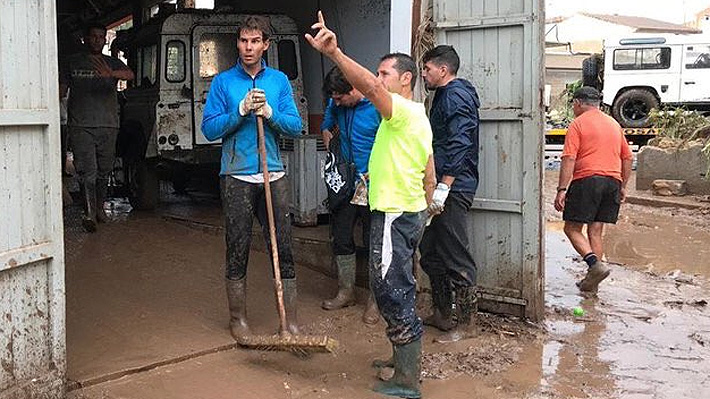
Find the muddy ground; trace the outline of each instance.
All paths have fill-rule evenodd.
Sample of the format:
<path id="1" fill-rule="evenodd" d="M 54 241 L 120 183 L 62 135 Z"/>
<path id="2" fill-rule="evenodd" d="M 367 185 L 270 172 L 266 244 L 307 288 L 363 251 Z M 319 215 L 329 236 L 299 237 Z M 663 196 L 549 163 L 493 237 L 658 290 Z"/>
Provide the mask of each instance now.
<path id="1" fill-rule="evenodd" d="M 299 267 L 300 319 L 306 332 L 330 334 L 342 345 L 334 355 L 317 355 L 306 361 L 285 353 L 247 351 L 235 348 L 227 330 L 227 312 L 222 277 L 224 241 L 219 230 L 194 228 L 162 217 L 160 212 L 148 214 L 134 212 L 128 217 L 104 226 L 96 235 L 85 235 L 75 223 L 79 210 L 67 207 L 67 333 L 70 398 L 377 398 L 369 389 L 377 377 L 369 365 L 372 359 L 390 354 L 382 323 L 370 328 L 359 323 L 365 292 L 358 306 L 335 312 L 320 311 L 319 301 L 335 292 L 335 282 L 319 273 Z M 707 279 L 710 271 L 710 216 L 699 210 L 661 209 L 625 204 L 619 224 L 608 229 L 605 242 L 614 272 L 595 298 L 580 297 L 573 282 L 585 272 L 562 233 L 559 217 L 551 207 L 557 173 L 547 172 L 545 188 L 546 236 L 546 320 L 537 326 L 518 319 L 482 314 L 475 338 L 449 346 L 432 343 L 437 331 L 426 329 L 424 345 L 423 395 L 428 398 L 710 398 L 710 293 Z M 277 326 L 266 255 L 253 251 L 249 271 L 249 315 L 252 328 L 259 333 L 272 333 Z M 211 200 L 168 197 L 168 206 L 203 207 Z M 420 310 L 425 316 L 429 297 L 421 295 Z M 577 305 L 586 311 L 580 318 L 571 314 Z"/>

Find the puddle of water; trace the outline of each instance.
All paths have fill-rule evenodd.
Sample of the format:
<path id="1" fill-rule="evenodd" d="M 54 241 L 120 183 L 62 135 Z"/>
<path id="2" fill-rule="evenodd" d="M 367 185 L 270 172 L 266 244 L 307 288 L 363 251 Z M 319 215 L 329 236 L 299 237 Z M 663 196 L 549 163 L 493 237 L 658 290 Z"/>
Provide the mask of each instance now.
<path id="1" fill-rule="evenodd" d="M 542 372 L 539 397 L 650 398 L 659 399 L 710 398 L 710 346 L 703 340 L 710 336 L 710 306 L 698 300 L 708 297 L 708 290 L 702 286 L 683 284 L 620 267 L 614 267 L 611 277 L 602 284 L 597 298 L 582 298 L 573 283 L 582 276 L 585 266 L 573 261 L 574 252 L 563 234 L 553 228 L 546 234 L 546 304 L 549 310 L 547 323 L 548 337 L 543 344 L 541 360 Z M 586 313 L 583 317 L 574 317 L 570 310 L 576 306 L 582 307 Z"/>
<path id="2" fill-rule="evenodd" d="M 678 269 L 685 273 L 699 275 L 710 278 L 710 248 L 707 244 L 710 240 L 710 232 L 676 221 L 674 217 L 661 210 L 657 210 L 653 212 L 634 213 L 633 219 L 628 216 L 624 217 L 617 225 L 610 225 L 606 230 L 604 241 L 607 258 L 611 261 L 654 272 L 658 274 L 665 274 Z"/>

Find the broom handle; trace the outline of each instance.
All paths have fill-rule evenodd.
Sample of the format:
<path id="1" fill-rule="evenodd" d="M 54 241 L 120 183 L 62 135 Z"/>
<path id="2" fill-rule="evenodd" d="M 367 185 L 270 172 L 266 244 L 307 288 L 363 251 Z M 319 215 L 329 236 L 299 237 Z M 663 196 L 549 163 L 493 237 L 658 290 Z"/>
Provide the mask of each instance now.
<path id="1" fill-rule="evenodd" d="M 270 183 L 270 177 L 268 167 L 263 120 L 262 116 L 257 116 L 258 143 L 263 173 L 267 213 L 269 228 L 274 279 L 280 323 L 280 332 L 287 332 L 287 322 L 284 304 L 283 287 L 280 271 L 278 252 L 278 247 L 276 239 L 276 233 Z"/>

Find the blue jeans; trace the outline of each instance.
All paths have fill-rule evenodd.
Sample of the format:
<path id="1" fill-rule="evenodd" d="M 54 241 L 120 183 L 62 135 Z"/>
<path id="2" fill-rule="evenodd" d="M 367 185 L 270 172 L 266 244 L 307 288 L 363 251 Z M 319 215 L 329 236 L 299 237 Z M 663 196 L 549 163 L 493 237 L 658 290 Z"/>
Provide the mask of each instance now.
<path id="1" fill-rule="evenodd" d="M 399 214 L 385 213 L 378 211 L 373 211 L 371 217 L 370 246 L 370 285 L 380 311 L 387 324 L 386 333 L 390 341 L 395 345 L 403 345 L 414 341 L 420 338 L 423 332 L 421 319 L 417 315 L 415 310 L 416 292 L 416 283 L 413 272 L 413 257 L 421 237 L 427 216 L 426 212 L 407 212 Z"/>

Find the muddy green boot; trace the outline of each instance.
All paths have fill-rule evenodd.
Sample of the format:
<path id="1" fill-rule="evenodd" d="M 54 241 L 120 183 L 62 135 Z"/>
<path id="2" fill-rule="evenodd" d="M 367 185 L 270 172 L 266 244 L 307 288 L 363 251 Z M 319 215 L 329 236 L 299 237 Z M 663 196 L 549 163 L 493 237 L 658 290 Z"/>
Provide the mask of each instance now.
<path id="1" fill-rule="evenodd" d="M 378 382 L 373 389 L 376 392 L 386 395 L 395 396 L 403 398 L 421 398 L 420 383 L 422 350 L 421 343 L 421 338 L 404 345 L 394 345 L 394 375 L 390 380 L 382 382 Z"/>
<path id="2" fill-rule="evenodd" d="M 340 255 L 336 256 L 336 263 L 338 271 L 338 281 L 339 289 L 335 298 L 323 301 L 321 307 L 326 310 L 334 310 L 343 308 L 349 306 L 355 305 L 356 301 L 354 285 L 356 273 L 356 257 L 355 253 L 350 255 Z"/>
<path id="3" fill-rule="evenodd" d="M 476 287 L 460 287 L 455 289 L 457 322 L 455 328 L 436 338 L 435 341 L 441 343 L 449 343 L 472 337 L 473 318 L 477 315 L 477 302 Z"/>
<path id="4" fill-rule="evenodd" d="M 288 330 L 293 334 L 299 334 L 299 331 L 297 315 L 297 289 L 296 278 L 292 279 L 282 279 L 283 286 L 284 302 L 286 316 L 288 325 L 287 326 Z"/>
<path id="5" fill-rule="evenodd" d="M 441 276 L 433 275 L 430 278 L 432 292 L 433 314 L 422 321 L 426 325 L 432 326 L 442 331 L 449 331 L 454 327 L 452 306 L 453 302 L 451 285 L 449 280 L 445 275 Z"/>
<path id="6" fill-rule="evenodd" d="M 246 337 L 251 335 L 247 322 L 246 299 L 246 277 L 239 280 L 234 280 L 226 279 L 226 286 L 230 318 L 229 326 L 231 335 L 237 342 L 241 342 Z"/>

